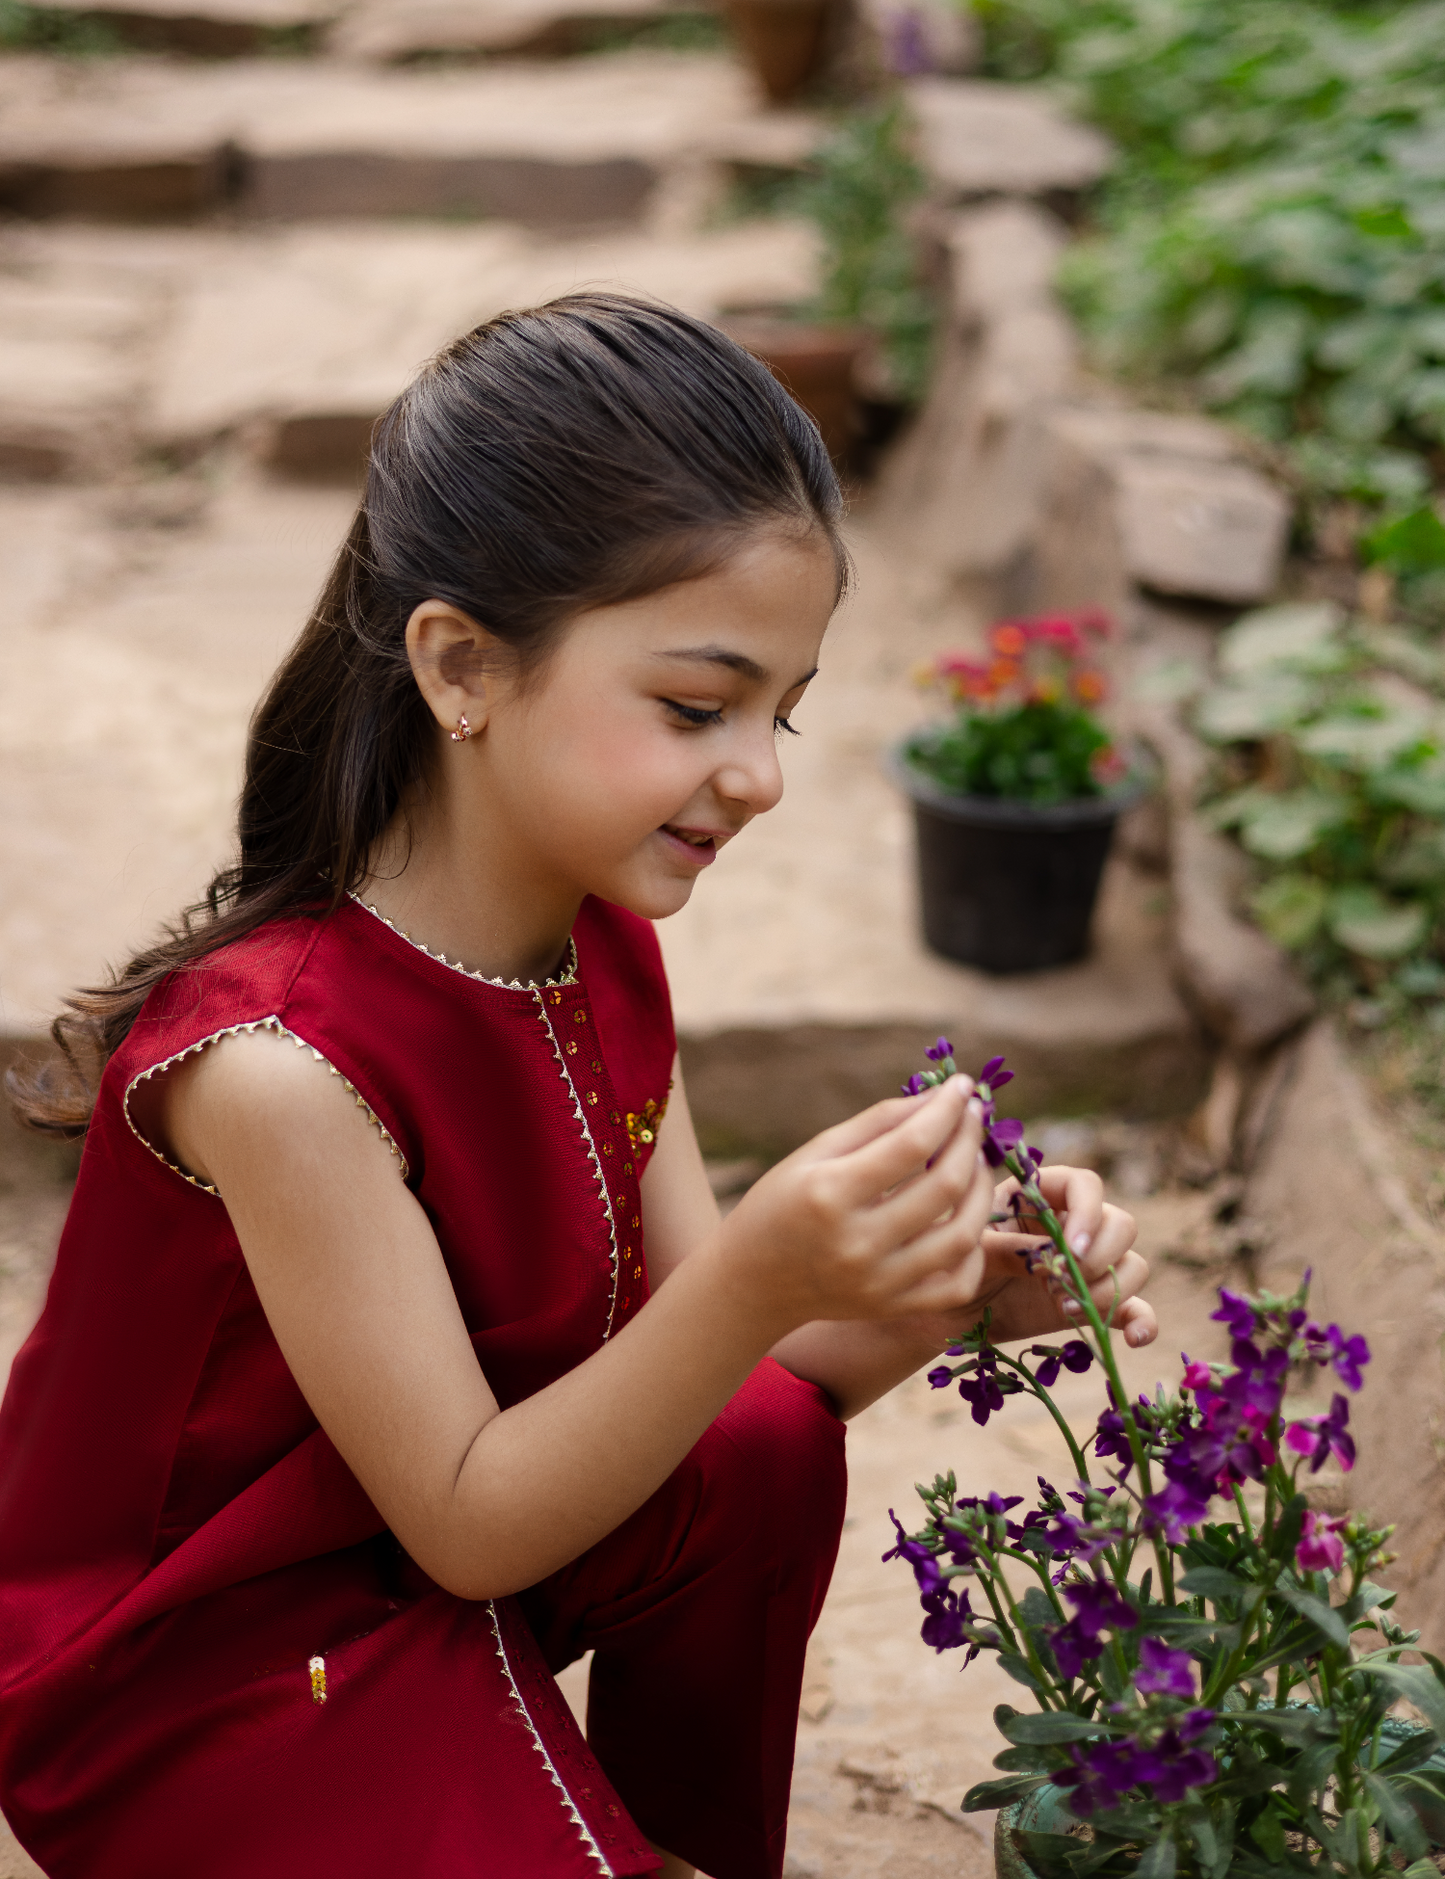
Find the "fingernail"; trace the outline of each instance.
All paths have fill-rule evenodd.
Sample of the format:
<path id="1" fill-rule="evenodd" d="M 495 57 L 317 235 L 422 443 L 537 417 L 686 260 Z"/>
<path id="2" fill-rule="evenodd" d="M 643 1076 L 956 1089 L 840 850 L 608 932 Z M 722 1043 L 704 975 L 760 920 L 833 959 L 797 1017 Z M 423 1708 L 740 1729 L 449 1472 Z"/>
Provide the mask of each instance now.
<path id="1" fill-rule="evenodd" d="M 1076 1256 L 1081 1256 L 1085 1254 L 1092 1242 L 1092 1235 L 1087 1231 L 1081 1231 L 1069 1238 L 1068 1244 Z"/>

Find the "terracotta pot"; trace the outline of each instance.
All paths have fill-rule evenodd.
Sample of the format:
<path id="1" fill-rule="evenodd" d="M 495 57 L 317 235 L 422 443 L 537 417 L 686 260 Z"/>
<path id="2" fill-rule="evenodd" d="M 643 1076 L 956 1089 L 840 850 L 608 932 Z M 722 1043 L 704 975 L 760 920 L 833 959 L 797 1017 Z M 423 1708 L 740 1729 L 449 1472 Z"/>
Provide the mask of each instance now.
<path id="1" fill-rule="evenodd" d="M 831 8 L 830 0 L 725 0 L 725 13 L 740 48 L 759 79 L 770 102 L 777 104 L 789 103 L 819 71 L 825 57 Z"/>
<path id="2" fill-rule="evenodd" d="M 856 327 L 815 325 L 756 316 L 740 316 L 722 321 L 724 330 L 767 366 L 816 423 L 833 460 L 841 462 L 860 433 L 859 403 L 853 380 L 856 362 L 869 341 L 867 333 Z"/>

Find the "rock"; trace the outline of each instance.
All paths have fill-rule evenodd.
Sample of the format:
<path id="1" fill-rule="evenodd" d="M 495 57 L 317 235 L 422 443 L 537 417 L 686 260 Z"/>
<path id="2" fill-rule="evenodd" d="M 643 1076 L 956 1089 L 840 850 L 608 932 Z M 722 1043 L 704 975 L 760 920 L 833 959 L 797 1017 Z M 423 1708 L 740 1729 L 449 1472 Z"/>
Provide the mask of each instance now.
<path id="1" fill-rule="evenodd" d="M 1111 484 L 1118 556 L 1124 578 L 1161 593 L 1242 605 L 1266 599 L 1275 591 L 1280 577 L 1292 509 L 1287 496 L 1241 458 L 1241 450 L 1225 429 L 1208 421 L 1092 405 L 1064 405 L 1041 414 L 1042 452 L 1062 446 L 1088 477 L 1101 475 Z M 1058 519 L 1044 503 L 1039 521 L 1040 536 L 1052 536 L 1056 551 L 1067 558 L 1077 543 L 1063 538 Z"/>
<path id="2" fill-rule="evenodd" d="M 169 448 L 186 447 L 253 425 L 263 457 L 290 472 L 351 476 L 372 424 L 424 359 L 456 335 L 510 307 L 534 305 L 581 284 L 625 285 L 712 318 L 724 309 L 804 299 L 813 288 L 815 237 L 803 225 L 775 222 L 668 242 L 639 235 L 542 245 L 514 227 L 281 229 L 234 238 L 195 279 L 178 285 L 176 310 L 141 424 L 146 437 Z"/>
<path id="3" fill-rule="evenodd" d="M 1253 1057 L 1298 1028 L 1313 1013 L 1315 1000 L 1285 953 L 1234 910 L 1248 867 L 1236 845 L 1204 824 L 1194 809 L 1207 759 L 1202 747 L 1166 710 L 1140 711 L 1138 723 L 1164 763 L 1170 810 L 1170 868 L 1174 945 L 1182 989 L 1210 1032 L 1235 1054 Z"/>
<path id="4" fill-rule="evenodd" d="M 709 137 L 757 110 L 745 76 L 727 62 L 708 57 L 640 52 L 559 64 L 423 71 L 382 71 L 300 60 L 241 60 L 196 68 L 136 58 L 68 73 L 54 60 L 0 61 L 0 106 L 12 94 L 0 121 L 0 205 L 25 214 L 157 218 L 191 215 L 231 200 L 245 213 L 267 219 L 393 214 L 513 218 L 548 227 L 636 222 L 664 175 L 707 152 Z"/>
<path id="5" fill-rule="evenodd" d="M 1097 131 L 1067 119 L 1047 93 L 1030 87 L 986 81 L 930 77 L 915 80 L 907 86 L 909 101 L 919 126 L 921 159 L 939 199 L 954 203 L 990 196 L 1040 197 L 1068 202 L 1100 179 L 1111 163 L 1110 143 Z"/>
<path id="6" fill-rule="evenodd" d="M 935 224 L 934 235 L 948 309 L 939 362 L 924 410 L 885 471 L 878 499 L 894 522 L 953 583 L 990 589 L 990 600 L 1001 598 L 1015 568 L 1029 556 L 1037 533 L 1041 466 L 1038 433 L 1027 421 L 1037 405 L 1066 394 L 1073 384 L 1077 347 L 1071 326 L 1052 294 L 1052 275 L 1068 236 L 1056 217 L 1032 203 L 1007 202 L 953 214 Z"/>
<path id="7" fill-rule="evenodd" d="M 142 375 L 138 355 L 142 335 L 161 313 L 153 285 L 128 272 L 47 255 L 13 229 L 0 242 L 0 477 L 13 481 L 43 481 L 112 471 L 127 452 Z"/>
<path id="8" fill-rule="evenodd" d="M 56 12 L 97 28 L 125 44 L 145 51 L 213 58 L 251 55 L 275 46 L 297 51 L 314 49 L 320 31 L 341 13 L 345 0 L 84 0 L 79 6 L 68 0 L 29 0 L 35 10 Z"/>
<path id="9" fill-rule="evenodd" d="M 617 41 L 659 24 L 710 18 L 709 13 L 668 0 L 372 0 L 352 9 L 329 36 L 328 49 L 341 56 L 381 63 L 401 62 L 429 55 L 567 56 L 583 52 L 603 41 Z"/>

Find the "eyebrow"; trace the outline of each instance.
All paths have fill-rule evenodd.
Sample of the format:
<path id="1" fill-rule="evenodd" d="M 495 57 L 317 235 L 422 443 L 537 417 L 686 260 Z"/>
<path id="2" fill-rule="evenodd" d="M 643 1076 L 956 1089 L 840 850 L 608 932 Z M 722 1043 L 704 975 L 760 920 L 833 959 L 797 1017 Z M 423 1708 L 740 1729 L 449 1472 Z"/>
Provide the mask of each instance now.
<path id="1" fill-rule="evenodd" d="M 698 647 L 674 649 L 654 654 L 654 658 L 718 665 L 735 672 L 754 683 L 765 683 L 770 675 L 768 670 L 747 655 L 719 646 L 712 645 Z M 795 681 L 795 687 L 808 683 L 819 671 L 816 666 Z"/>

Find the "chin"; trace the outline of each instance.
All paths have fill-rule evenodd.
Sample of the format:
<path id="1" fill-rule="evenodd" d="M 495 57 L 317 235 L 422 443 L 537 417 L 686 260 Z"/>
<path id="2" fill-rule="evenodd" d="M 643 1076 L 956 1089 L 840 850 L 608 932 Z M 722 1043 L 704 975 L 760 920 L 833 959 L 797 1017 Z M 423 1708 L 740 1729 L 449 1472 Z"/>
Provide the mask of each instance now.
<path id="1" fill-rule="evenodd" d="M 664 919 L 681 910 L 690 900 L 696 880 L 672 879 L 641 882 L 616 882 L 607 887 L 597 887 L 592 890 L 600 897 L 639 916 L 653 921 Z"/>

